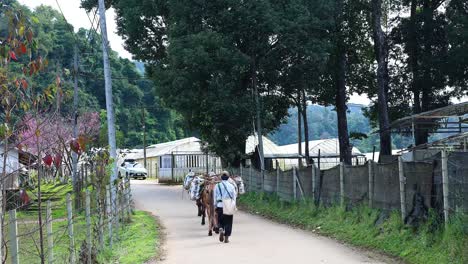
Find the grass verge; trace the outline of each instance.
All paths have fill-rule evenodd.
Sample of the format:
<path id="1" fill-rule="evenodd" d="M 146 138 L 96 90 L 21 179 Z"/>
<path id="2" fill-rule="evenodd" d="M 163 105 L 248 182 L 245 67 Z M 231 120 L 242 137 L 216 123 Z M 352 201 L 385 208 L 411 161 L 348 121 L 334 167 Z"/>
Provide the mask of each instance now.
<path id="1" fill-rule="evenodd" d="M 160 252 L 160 240 L 161 236 L 160 229 L 154 217 L 150 213 L 141 211 L 136 211 L 132 217 L 132 221 L 128 225 L 119 235 L 120 240 L 114 244 L 112 249 L 107 248 L 100 253 L 97 260 L 101 263 L 110 263 L 133 264 L 144 263 L 159 256 Z"/>
<path id="2" fill-rule="evenodd" d="M 156 220 L 152 215 L 146 212 L 137 211 L 131 216 L 131 220 L 124 225 L 118 232 L 119 240 L 114 240 L 113 248 L 106 247 L 97 254 L 98 263 L 144 263 L 149 260 L 157 257 L 159 253 L 160 230 Z M 68 263 L 70 255 L 69 249 L 70 239 L 68 236 L 68 225 L 66 219 L 66 194 L 72 192 L 72 188 L 70 184 L 43 184 L 41 190 L 42 196 L 44 201 L 42 218 L 45 222 L 45 212 L 46 200 L 50 200 L 52 207 L 53 230 L 52 237 L 54 242 L 53 253 L 55 263 Z M 28 193 L 33 201 L 32 205 L 25 209 L 17 212 L 18 226 L 19 252 L 19 258 L 21 263 L 25 262 L 33 264 L 40 263 L 39 250 L 39 226 L 37 222 L 38 212 L 36 197 L 37 189 Z M 79 260 L 80 249 L 86 238 L 86 222 L 83 210 L 74 211 L 74 226 L 75 256 Z M 91 219 L 94 233 L 96 226 L 98 217 L 94 212 Z M 47 237 L 44 238 L 46 261 L 49 254 L 47 247 Z M 6 225 L 4 233 L 8 234 L 10 226 Z M 93 234 L 93 240 L 97 243 L 97 235 Z M 10 220 L 7 214 L 5 218 L 5 224 Z M 45 236 L 47 236 L 45 225 L 43 231 Z M 104 230 L 106 236 L 107 234 L 107 224 Z M 10 260 L 11 254 L 8 254 L 8 260 Z"/>
<path id="3" fill-rule="evenodd" d="M 240 197 L 239 204 L 242 208 L 250 212 L 262 215 L 276 221 L 292 225 L 297 227 L 344 241 L 352 245 L 377 250 L 391 256 L 397 257 L 409 263 L 422 263 L 427 264 L 434 263 L 468 263 L 468 240 L 467 221 L 466 217 L 454 217 L 446 230 L 435 223 L 435 217 L 431 217 L 428 221 L 417 229 L 410 228 L 403 224 L 398 212 L 391 212 L 387 218 L 382 219 L 380 211 L 363 206 L 359 206 L 347 211 L 340 207 L 331 207 L 327 208 L 317 207 L 312 203 L 307 202 L 293 203 L 283 202 L 275 195 L 251 192 Z"/>

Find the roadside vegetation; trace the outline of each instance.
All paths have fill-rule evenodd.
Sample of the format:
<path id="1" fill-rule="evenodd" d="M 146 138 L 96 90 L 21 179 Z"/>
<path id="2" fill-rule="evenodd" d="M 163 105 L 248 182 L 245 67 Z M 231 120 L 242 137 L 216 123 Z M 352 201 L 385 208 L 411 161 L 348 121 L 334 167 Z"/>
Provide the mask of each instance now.
<path id="1" fill-rule="evenodd" d="M 282 201 L 275 195 L 251 192 L 241 196 L 239 203 L 241 208 L 251 213 L 262 215 L 275 221 L 295 226 L 309 231 L 341 240 L 352 245 L 379 251 L 391 256 L 399 258 L 408 263 L 422 263 L 426 264 L 433 263 L 468 263 L 468 227 L 466 218 L 454 218 L 446 230 L 437 220 L 435 216 L 431 216 L 428 221 L 417 228 L 408 227 L 404 225 L 398 212 L 392 212 L 383 217 L 382 211 L 363 206 L 358 206 L 348 210 L 337 206 L 325 208 L 316 206 L 311 202 L 303 202 L 291 203 Z"/>
<path id="2" fill-rule="evenodd" d="M 93 258 L 99 263 L 126 263 L 131 264 L 144 263 L 159 256 L 160 230 L 156 220 L 150 213 L 139 211 L 134 211 L 130 221 L 118 232 L 117 236 L 111 249 L 108 244 Z M 69 256 L 69 248 L 70 242 L 67 231 L 67 225 L 66 194 L 72 192 L 72 188 L 71 184 L 58 184 L 50 183 L 41 186 L 42 197 L 43 201 L 51 200 L 53 225 L 54 249 L 54 258 L 57 263 L 67 263 Z M 27 236 L 21 236 L 19 241 L 20 253 L 19 259 L 22 261 L 28 260 L 28 263 L 41 263 L 34 248 L 38 247 L 39 235 L 37 229 L 37 203 L 33 201 L 32 206 L 17 213 L 18 225 L 19 234 L 30 234 Z M 74 218 L 75 250 L 79 253 L 86 239 L 86 221 L 83 209 L 78 211 Z M 27 192 L 32 200 L 36 199 L 35 194 L 38 190 L 32 190 Z M 44 208 L 43 210 L 43 220 L 46 217 Z M 5 221 L 8 224 L 8 215 Z"/>
<path id="3" fill-rule="evenodd" d="M 149 212 L 137 211 L 133 215 L 131 223 L 119 234 L 119 241 L 115 243 L 112 249 L 108 248 L 104 249 L 98 257 L 99 263 L 110 263 L 133 264 L 144 263 L 152 259 L 156 259 L 160 254 L 161 236 L 160 229 L 154 217 Z"/>

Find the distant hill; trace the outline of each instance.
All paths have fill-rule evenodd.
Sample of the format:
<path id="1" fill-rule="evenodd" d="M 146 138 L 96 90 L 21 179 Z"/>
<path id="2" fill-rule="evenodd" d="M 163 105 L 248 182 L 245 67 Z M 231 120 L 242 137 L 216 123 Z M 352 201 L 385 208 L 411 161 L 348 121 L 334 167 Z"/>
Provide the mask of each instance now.
<path id="1" fill-rule="evenodd" d="M 338 137 L 337 122 L 337 116 L 334 107 L 326 107 L 318 105 L 310 105 L 307 107 L 309 134 L 311 140 L 334 138 Z M 379 138 L 378 134 L 374 134 L 369 119 L 365 116 L 363 110 L 366 106 L 358 104 L 348 104 L 348 129 L 350 133 L 356 132 L 368 135 L 368 138 L 360 140 L 351 140 L 351 143 L 355 146 L 362 152 L 371 152 L 374 146 L 378 149 L 379 145 Z M 289 117 L 286 122 L 279 127 L 276 131 L 270 133 L 269 138 L 278 145 L 284 145 L 298 143 L 297 123 L 297 108 L 289 108 Z M 409 138 L 398 135 L 392 135 L 393 143 L 395 148 L 407 147 L 412 142 Z"/>
<path id="2" fill-rule="evenodd" d="M 143 76 L 144 74 L 145 76 L 145 64 L 143 62 L 139 61 L 134 61 L 134 63 L 138 72 Z"/>

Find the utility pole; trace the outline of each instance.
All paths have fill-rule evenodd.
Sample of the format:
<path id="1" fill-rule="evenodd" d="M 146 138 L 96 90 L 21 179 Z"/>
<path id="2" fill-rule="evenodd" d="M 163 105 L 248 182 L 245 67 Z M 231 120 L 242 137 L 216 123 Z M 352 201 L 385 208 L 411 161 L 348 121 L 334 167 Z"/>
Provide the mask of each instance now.
<path id="1" fill-rule="evenodd" d="M 142 114 L 143 132 L 143 143 L 144 163 L 144 167 L 147 168 L 147 163 L 146 146 L 146 130 L 145 113 L 145 109 L 143 106 L 142 110 Z"/>
<path id="2" fill-rule="evenodd" d="M 113 163 L 113 167 L 111 173 L 110 181 L 112 185 L 117 178 L 117 168 L 116 164 L 117 160 L 116 149 L 115 126 L 114 112 L 113 108 L 112 89 L 112 85 L 110 65 L 108 50 L 109 50 L 107 35 L 106 21 L 104 0 L 98 0 L 99 7 L 100 23 L 102 40 L 103 58 L 104 72 L 105 86 L 106 108 L 107 112 L 108 132 L 108 138 L 110 149 L 110 157 Z M 112 199 L 116 200 L 115 199 L 116 195 L 111 195 Z M 116 189 L 115 188 L 111 188 L 112 192 Z M 116 204 L 113 201 L 112 204 Z"/>
<path id="3" fill-rule="evenodd" d="M 78 76 L 79 72 L 78 63 L 78 48 L 75 42 L 74 49 L 74 89 L 73 112 L 73 136 L 76 140 L 78 136 L 78 128 L 77 124 L 78 120 L 78 99 L 79 101 L 78 92 Z M 77 173 L 78 155 L 74 152 L 72 152 L 72 177 L 73 189 L 76 194 L 78 193 L 77 186 L 78 186 L 77 179 Z M 80 197 L 79 195 L 75 195 L 75 208 L 79 208 Z"/>

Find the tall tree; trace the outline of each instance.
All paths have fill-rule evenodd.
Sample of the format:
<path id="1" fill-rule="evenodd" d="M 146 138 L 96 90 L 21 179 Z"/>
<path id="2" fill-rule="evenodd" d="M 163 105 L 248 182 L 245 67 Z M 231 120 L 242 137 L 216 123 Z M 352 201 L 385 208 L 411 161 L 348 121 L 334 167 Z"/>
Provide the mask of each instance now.
<path id="1" fill-rule="evenodd" d="M 373 85 L 373 72 L 371 51 L 369 26 L 369 22 L 367 17 L 368 5 L 366 1 L 357 0 L 353 1 L 349 0 L 336 0 L 334 9 L 335 19 L 334 27 L 330 34 L 332 44 L 330 50 L 331 57 L 328 64 L 327 72 L 322 78 L 321 84 L 323 93 L 321 103 L 324 104 L 334 104 L 337 113 L 339 146 L 340 150 L 340 159 L 347 164 L 351 164 L 352 148 L 350 143 L 347 122 L 347 104 L 348 94 L 353 92 L 362 93 L 369 90 Z"/>
<path id="2" fill-rule="evenodd" d="M 380 155 L 391 155 L 391 136 L 389 128 L 389 124 L 388 103 L 387 99 L 388 95 L 389 78 L 388 67 L 388 48 L 387 37 L 382 28 L 382 0 L 372 0 L 372 27 L 374 44 L 375 56 L 378 64 L 377 73 L 378 114 L 380 131 L 379 130 L 380 140 Z"/>
<path id="3" fill-rule="evenodd" d="M 298 108 L 298 120 L 302 120 L 304 126 L 298 124 L 298 135 L 304 136 L 305 146 L 305 156 L 308 161 L 309 154 L 309 146 L 310 134 L 308 120 L 307 102 L 311 100 L 314 104 L 319 101 L 321 97 L 320 78 L 324 74 L 328 60 L 329 60 L 330 38 L 329 32 L 331 31 L 333 23 L 333 4 L 328 1 L 316 0 L 310 1 L 294 0 L 292 1 L 278 1 L 275 4 L 275 9 L 280 20 L 280 28 L 277 36 L 278 46 L 267 61 L 271 68 L 272 76 L 268 76 L 268 83 L 273 86 L 278 86 L 281 93 L 290 101 L 292 105 Z M 301 137 L 298 142 L 302 142 Z"/>
<path id="4" fill-rule="evenodd" d="M 447 2 L 446 0 L 410 0 L 403 3 L 409 9 L 410 17 L 403 19 L 399 26 L 399 30 L 401 30 L 401 35 L 395 35 L 402 40 L 408 57 L 407 65 L 411 73 L 410 85 L 413 99 L 413 114 L 417 114 L 421 112 L 448 105 L 450 97 L 454 94 L 446 90 L 447 81 L 448 41 L 446 36 L 447 24 L 445 13 L 439 8 Z M 429 135 L 436 127 L 416 123 L 414 132 L 416 145 L 427 143 Z"/>

